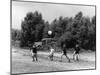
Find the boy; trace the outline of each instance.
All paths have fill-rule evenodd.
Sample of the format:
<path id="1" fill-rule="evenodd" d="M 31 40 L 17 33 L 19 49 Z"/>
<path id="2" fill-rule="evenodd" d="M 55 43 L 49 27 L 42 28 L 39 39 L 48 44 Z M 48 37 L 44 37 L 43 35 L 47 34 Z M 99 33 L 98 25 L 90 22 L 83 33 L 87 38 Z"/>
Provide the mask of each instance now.
<path id="1" fill-rule="evenodd" d="M 50 50 L 50 52 L 49 57 L 51 61 L 53 61 L 54 51 L 55 51 L 53 47 L 51 45 Z"/>
<path id="2" fill-rule="evenodd" d="M 79 53 L 80 49 L 79 44 L 76 44 L 74 53 L 73 54 L 73 59 L 74 61 L 76 56 L 76 60 L 79 61 Z"/>
<path id="3" fill-rule="evenodd" d="M 38 61 L 37 58 L 37 49 L 36 45 L 33 45 L 32 49 L 31 50 L 32 58 L 33 60 L 31 61 L 35 61 L 36 58 L 36 61 Z"/>
<path id="4" fill-rule="evenodd" d="M 69 60 L 67 61 L 70 62 L 70 60 L 68 56 L 67 55 L 66 46 L 67 45 L 63 44 L 62 51 L 61 59 L 60 62 L 62 62 L 62 57 L 65 56 L 67 56 L 65 57 Z"/>

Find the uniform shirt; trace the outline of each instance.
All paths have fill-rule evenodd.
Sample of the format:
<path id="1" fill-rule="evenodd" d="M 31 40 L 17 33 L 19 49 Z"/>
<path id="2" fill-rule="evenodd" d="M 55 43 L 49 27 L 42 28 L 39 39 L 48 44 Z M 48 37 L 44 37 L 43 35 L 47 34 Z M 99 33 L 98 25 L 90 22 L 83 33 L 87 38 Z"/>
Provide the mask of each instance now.
<path id="1" fill-rule="evenodd" d="M 80 49 L 79 47 L 75 47 L 76 54 L 77 53 L 79 53 Z"/>
<path id="2" fill-rule="evenodd" d="M 63 50 L 63 54 L 66 54 L 66 48 L 64 46 Z"/>
<path id="3" fill-rule="evenodd" d="M 37 48 L 35 47 L 33 47 L 32 50 L 33 53 L 37 53 Z"/>
<path id="4" fill-rule="evenodd" d="M 52 47 L 50 50 L 50 54 L 54 54 L 54 50 L 55 51 Z"/>

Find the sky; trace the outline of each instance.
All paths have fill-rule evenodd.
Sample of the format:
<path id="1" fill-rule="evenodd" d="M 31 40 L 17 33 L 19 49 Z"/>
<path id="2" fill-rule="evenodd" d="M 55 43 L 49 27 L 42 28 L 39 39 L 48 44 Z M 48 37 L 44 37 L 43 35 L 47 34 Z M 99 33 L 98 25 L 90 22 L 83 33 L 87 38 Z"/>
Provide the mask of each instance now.
<path id="1" fill-rule="evenodd" d="M 59 18 L 60 16 L 67 17 L 74 17 L 77 13 L 81 11 L 83 14 L 83 16 L 90 17 L 90 18 L 94 16 L 95 14 L 95 7 L 93 6 L 84 6 L 80 5 L 82 6 L 78 5 L 71 5 L 65 4 L 67 5 L 63 4 L 56 4 L 44 3 L 30 2 L 24 2 L 12 1 L 12 28 L 17 29 L 21 29 L 21 23 L 24 19 L 24 18 L 28 12 L 33 12 L 33 14 L 36 10 L 37 11 L 42 14 L 44 20 L 49 22 L 50 24 L 55 18 Z"/>

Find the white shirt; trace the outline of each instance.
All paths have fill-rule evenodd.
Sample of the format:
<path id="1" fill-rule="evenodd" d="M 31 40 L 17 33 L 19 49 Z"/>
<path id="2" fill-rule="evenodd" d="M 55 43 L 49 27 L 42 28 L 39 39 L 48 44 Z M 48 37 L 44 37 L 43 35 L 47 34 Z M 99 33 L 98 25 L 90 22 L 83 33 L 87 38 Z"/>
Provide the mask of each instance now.
<path id="1" fill-rule="evenodd" d="M 54 54 L 54 50 L 55 51 L 52 47 L 50 50 L 50 54 Z"/>

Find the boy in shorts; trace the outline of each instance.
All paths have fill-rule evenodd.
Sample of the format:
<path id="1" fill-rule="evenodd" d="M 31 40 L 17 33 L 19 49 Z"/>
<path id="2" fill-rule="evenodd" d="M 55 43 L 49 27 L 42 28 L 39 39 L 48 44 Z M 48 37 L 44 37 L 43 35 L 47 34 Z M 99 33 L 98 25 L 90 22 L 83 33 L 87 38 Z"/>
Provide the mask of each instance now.
<path id="1" fill-rule="evenodd" d="M 37 56 L 37 49 L 36 45 L 33 45 L 32 49 L 31 50 L 32 58 L 33 60 L 31 61 L 35 61 L 36 58 L 36 61 L 38 61 Z"/>
<path id="2" fill-rule="evenodd" d="M 73 54 L 73 60 L 76 60 L 79 61 L 79 53 L 80 49 L 79 44 L 76 44 L 74 53 Z M 76 58 L 77 59 L 75 59 L 75 58 Z"/>
<path id="3" fill-rule="evenodd" d="M 68 56 L 67 55 L 66 46 L 67 45 L 63 44 L 62 51 L 61 59 L 60 62 L 62 62 L 62 57 L 65 56 L 68 60 L 69 63 L 70 61 L 70 60 Z"/>
<path id="4" fill-rule="evenodd" d="M 55 51 L 53 47 L 51 45 L 50 50 L 50 52 L 49 57 L 51 61 L 53 61 L 54 51 Z"/>

